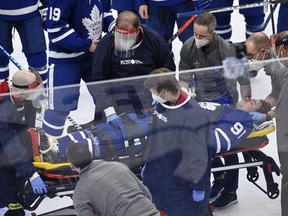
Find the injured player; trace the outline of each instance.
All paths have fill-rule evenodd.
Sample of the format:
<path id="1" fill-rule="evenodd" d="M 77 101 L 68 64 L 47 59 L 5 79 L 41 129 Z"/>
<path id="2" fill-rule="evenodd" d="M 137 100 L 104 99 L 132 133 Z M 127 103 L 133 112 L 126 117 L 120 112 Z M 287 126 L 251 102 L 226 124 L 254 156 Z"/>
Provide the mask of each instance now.
<path id="1" fill-rule="evenodd" d="M 41 130 L 33 128 L 29 130 L 34 146 L 39 144 L 39 151 L 43 161 L 48 162 L 62 162 L 66 161 L 66 150 L 69 144 L 74 142 L 78 142 L 88 146 L 93 156 L 93 159 L 102 159 L 115 158 L 115 153 L 118 157 L 128 155 L 132 147 L 135 154 L 141 154 L 145 149 L 144 143 L 148 134 L 148 127 L 152 117 L 152 113 L 146 112 L 143 118 L 138 118 L 136 114 L 132 113 L 117 118 L 108 123 L 102 123 L 90 128 L 82 131 L 78 131 L 57 139 L 52 137 L 46 137 L 45 133 Z M 270 104 L 263 100 L 255 99 L 246 99 L 236 103 L 236 109 L 231 108 L 229 105 L 222 105 L 215 103 L 200 102 L 199 104 L 210 119 L 213 138 L 211 149 L 212 154 L 228 151 L 234 147 L 242 143 L 253 130 L 253 125 L 252 116 L 248 113 L 256 111 L 263 113 L 268 112 L 271 108 Z M 133 128 L 130 132 L 128 128 Z M 133 143 L 131 148 L 131 139 Z"/>

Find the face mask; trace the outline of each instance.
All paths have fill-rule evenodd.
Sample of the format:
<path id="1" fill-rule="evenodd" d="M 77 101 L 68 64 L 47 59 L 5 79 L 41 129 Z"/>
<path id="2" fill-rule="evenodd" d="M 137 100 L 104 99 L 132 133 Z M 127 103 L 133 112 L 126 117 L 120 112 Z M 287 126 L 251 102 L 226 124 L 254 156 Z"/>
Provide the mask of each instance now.
<path id="1" fill-rule="evenodd" d="M 195 41 L 197 49 L 200 49 L 201 48 L 209 43 L 209 40 L 207 39 L 199 39 L 195 38 Z"/>
<path id="2" fill-rule="evenodd" d="M 160 96 L 153 93 L 151 93 L 152 95 L 152 99 L 157 102 L 162 103 L 168 102 L 167 101 L 167 97 L 164 99 L 160 97 Z"/>
<path id="3" fill-rule="evenodd" d="M 137 34 L 137 29 L 135 28 L 129 30 L 125 30 L 115 27 L 115 36 L 114 38 L 115 50 L 120 51 L 129 51 L 135 44 L 137 39 L 138 33 Z"/>
<path id="4" fill-rule="evenodd" d="M 258 71 L 264 67 L 264 65 L 261 60 L 249 60 L 248 64 L 249 66 L 249 70 L 252 71 Z"/>

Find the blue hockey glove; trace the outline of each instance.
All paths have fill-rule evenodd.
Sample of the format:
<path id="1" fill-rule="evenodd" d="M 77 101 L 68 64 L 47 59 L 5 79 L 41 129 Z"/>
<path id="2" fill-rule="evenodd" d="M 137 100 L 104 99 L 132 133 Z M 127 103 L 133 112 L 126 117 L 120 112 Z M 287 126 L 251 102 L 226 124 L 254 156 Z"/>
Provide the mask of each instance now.
<path id="1" fill-rule="evenodd" d="M 203 191 L 193 190 L 192 193 L 192 197 L 195 202 L 199 202 L 203 200 L 205 195 L 205 191 Z"/>
<path id="2" fill-rule="evenodd" d="M 113 114 L 109 116 L 106 118 L 107 123 L 109 123 L 109 122 L 114 120 L 120 117 L 116 114 Z"/>
<path id="3" fill-rule="evenodd" d="M 43 181 L 40 176 L 39 176 L 35 178 L 31 181 L 32 189 L 33 187 L 33 192 L 36 194 L 40 194 L 47 193 L 48 191 Z"/>
<path id="4" fill-rule="evenodd" d="M 250 112 L 250 113 L 252 116 L 253 124 L 259 124 L 263 122 L 262 115 L 264 114 L 257 112 Z"/>

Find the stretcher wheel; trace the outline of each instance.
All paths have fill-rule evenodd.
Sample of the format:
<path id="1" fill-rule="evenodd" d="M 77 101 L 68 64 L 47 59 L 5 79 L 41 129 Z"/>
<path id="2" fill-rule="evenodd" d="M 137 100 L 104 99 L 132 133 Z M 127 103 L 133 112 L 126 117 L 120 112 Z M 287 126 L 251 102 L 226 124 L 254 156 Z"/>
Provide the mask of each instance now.
<path id="1" fill-rule="evenodd" d="M 278 184 L 276 183 L 273 184 L 268 186 L 267 190 L 267 194 L 270 199 L 275 199 L 279 196 L 280 192 L 278 188 Z"/>
<path id="2" fill-rule="evenodd" d="M 259 178 L 259 173 L 258 172 L 254 172 L 252 176 L 250 173 L 247 173 L 247 176 L 246 176 L 249 181 L 252 182 L 256 182 Z"/>

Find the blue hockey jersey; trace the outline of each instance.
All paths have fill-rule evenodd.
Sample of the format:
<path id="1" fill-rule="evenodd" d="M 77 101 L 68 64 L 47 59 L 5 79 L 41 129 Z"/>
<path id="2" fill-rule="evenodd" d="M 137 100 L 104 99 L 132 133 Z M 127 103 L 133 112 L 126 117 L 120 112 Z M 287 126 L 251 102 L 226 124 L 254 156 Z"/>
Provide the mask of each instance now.
<path id="1" fill-rule="evenodd" d="M 7 1 L 1 0 L 0 3 L 0 20 L 7 20 L 14 21 L 28 19 L 35 16 L 39 15 L 39 0 L 13 0 Z"/>
<path id="2" fill-rule="evenodd" d="M 253 130 L 253 125 L 252 116 L 247 112 L 237 109 L 233 109 L 227 104 L 222 104 L 207 102 L 200 102 L 199 104 L 203 109 L 209 118 L 210 122 L 212 136 L 212 143 L 211 148 L 212 154 L 229 151 L 241 144 Z"/>
<path id="3" fill-rule="evenodd" d="M 89 51 L 90 46 L 93 39 L 100 39 L 103 31 L 107 32 L 107 31 L 111 30 L 114 24 L 114 18 L 111 9 L 109 0 L 58 0 L 49 1 L 49 4 L 46 22 L 49 39 L 49 63 L 56 63 L 60 60 L 62 62 L 74 62 L 85 57 L 87 55 L 93 55 Z"/>

